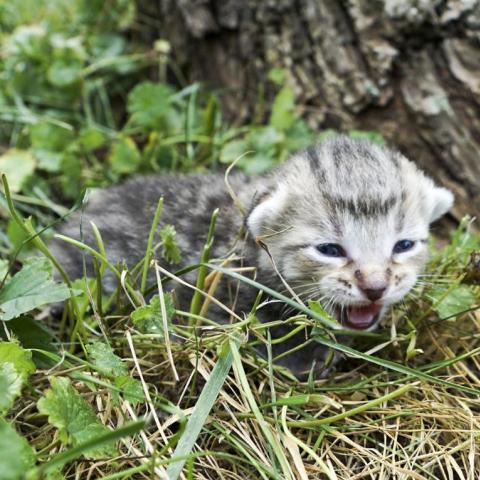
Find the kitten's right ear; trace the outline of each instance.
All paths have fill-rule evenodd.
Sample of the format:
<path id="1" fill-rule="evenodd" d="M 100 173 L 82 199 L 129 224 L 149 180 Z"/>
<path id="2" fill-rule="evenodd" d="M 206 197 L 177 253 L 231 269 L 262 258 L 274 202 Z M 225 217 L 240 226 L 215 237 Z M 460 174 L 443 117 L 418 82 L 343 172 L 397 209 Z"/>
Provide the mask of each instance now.
<path id="1" fill-rule="evenodd" d="M 454 202 L 454 197 L 451 191 L 445 188 L 441 187 L 433 187 L 431 195 L 432 201 L 430 217 L 430 223 L 436 220 L 446 213 L 452 206 Z"/>
<path id="2" fill-rule="evenodd" d="M 275 220 L 283 210 L 287 197 L 287 192 L 285 188 L 279 187 L 272 192 L 266 191 L 256 195 L 253 205 L 246 219 L 246 224 L 251 234 L 255 237 L 265 234 L 272 233 L 268 227 L 272 227 Z"/>

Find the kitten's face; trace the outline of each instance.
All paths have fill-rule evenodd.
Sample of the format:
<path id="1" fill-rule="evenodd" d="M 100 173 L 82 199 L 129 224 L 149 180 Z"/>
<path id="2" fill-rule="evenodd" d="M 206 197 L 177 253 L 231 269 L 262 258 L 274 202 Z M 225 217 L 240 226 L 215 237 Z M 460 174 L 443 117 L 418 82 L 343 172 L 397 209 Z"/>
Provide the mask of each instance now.
<path id="1" fill-rule="evenodd" d="M 247 222 L 251 232 L 266 244 L 281 274 L 303 301 L 310 299 L 320 300 L 325 308 L 347 327 L 354 329 L 369 329 L 374 327 L 388 306 L 401 300 L 415 284 L 427 260 L 427 241 L 429 224 L 451 207 L 452 194 L 444 189 L 435 187 L 412 163 L 395 153 L 362 143 L 344 140 L 338 144 L 329 144 L 291 161 L 276 178 L 274 193 L 267 193 L 263 199 L 251 212 Z M 261 257 L 262 266 L 268 267 L 269 258 Z"/>

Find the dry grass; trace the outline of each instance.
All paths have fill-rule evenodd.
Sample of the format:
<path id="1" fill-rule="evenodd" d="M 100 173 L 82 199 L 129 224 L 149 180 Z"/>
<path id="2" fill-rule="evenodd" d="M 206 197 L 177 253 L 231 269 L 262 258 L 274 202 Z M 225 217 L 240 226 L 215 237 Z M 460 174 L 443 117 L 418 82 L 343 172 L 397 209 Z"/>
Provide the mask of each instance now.
<path id="1" fill-rule="evenodd" d="M 140 381 L 145 399 L 137 404 L 129 402 L 95 366 L 79 344 L 62 343 L 62 351 L 47 370 L 40 370 L 31 378 L 30 387 L 9 414 L 17 429 L 36 450 L 38 464 L 43 465 L 68 447 L 57 431 L 37 409 L 37 401 L 49 387 L 49 376 L 69 377 L 77 390 L 93 406 L 102 422 L 113 430 L 145 416 L 149 423 L 139 434 L 122 437 L 118 443 L 118 457 L 88 460 L 78 455 L 63 466 L 62 475 L 68 479 L 180 478 L 185 479 L 454 479 L 477 480 L 480 476 L 479 438 L 480 434 L 480 311 L 475 308 L 480 302 L 480 287 L 463 283 L 471 250 L 478 249 L 478 239 L 469 234 L 464 225 L 453 236 L 451 244 L 431 260 L 428 280 L 394 310 L 378 336 L 357 338 L 353 349 L 331 341 L 334 349 L 343 350 L 346 355 L 338 370 L 327 379 L 300 383 L 286 370 L 256 356 L 250 345 L 256 338 L 268 342 L 268 328 L 254 321 L 253 316 L 231 325 L 217 325 L 210 321 L 170 325 L 170 336 L 183 340 L 167 342 L 163 334 L 145 334 L 135 329 L 130 317 L 131 307 L 118 307 L 114 315 L 104 316 L 86 314 L 82 319 L 85 329 L 84 344 L 104 337 L 128 366 L 130 375 Z M 463 287 L 475 295 L 475 305 L 466 305 L 448 320 L 439 320 L 439 304 Z M 214 276 L 207 277 L 210 292 L 195 307 L 200 313 L 206 312 L 205 303 L 215 301 Z M 292 319 L 299 325 L 312 326 L 315 322 L 306 314 Z M 167 306 L 163 300 L 163 286 L 158 274 L 162 316 L 165 322 Z M 122 274 L 122 289 L 131 293 Z M 186 312 L 184 316 L 199 319 L 199 315 Z M 444 293 L 434 293 L 440 285 Z"/>

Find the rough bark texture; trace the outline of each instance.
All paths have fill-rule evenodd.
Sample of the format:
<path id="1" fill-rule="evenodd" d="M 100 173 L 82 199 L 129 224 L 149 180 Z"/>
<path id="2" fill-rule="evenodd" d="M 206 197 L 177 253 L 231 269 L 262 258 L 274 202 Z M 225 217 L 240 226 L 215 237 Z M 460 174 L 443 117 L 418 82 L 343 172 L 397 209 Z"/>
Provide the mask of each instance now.
<path id="1" fill-rule="evenodd" d="M 190 81 L 201 80 L 216 88 L 228 89 L 223 99 L 227 114 L 248 118 L 256 108 L 260 89 L 264 88 L 267 100 L 273 98 L 265 74 L 273 67 L 284 67 L 289 73 L 289 82 L 295 87 L 299 105 L 303 106 L 305 116 L 319 130 L 324 128 L 376 130 L 441 182 L 452 188 L 458 198 L 454 212 L 457 218 L 466 213 L 480 215 L 480 0 L 159 0 L 141 4 L 140 13 L 149 25 L 142 33 L 151 39 L 162 38 L 171 42 L 173 59 Z"/>

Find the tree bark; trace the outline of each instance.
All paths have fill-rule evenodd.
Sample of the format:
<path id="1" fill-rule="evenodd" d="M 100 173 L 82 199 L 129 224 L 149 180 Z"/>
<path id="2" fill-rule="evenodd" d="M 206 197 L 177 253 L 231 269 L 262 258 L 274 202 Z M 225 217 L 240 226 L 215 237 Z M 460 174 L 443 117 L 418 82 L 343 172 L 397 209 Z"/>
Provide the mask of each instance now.
<path id="1" fill-rule="evenodd" d="M 288 81 L 295 89 L 302 113 L 318 131 L 326 128 L 375 130 L 439 181 L 453 190 L 457 198 L 453 214 L 457 219 L 466 214 L 480 215 L 480 0 L 159 0 L 155 3 L 145 0 L 140 6 L 140 18 L 148 19 L 142 33 L 151 39 L 162 38 L 170 42 L 174 61 L 186 75 L 188 81 L 202 81 L 224 91 L 223 104 L 227 115 L 247 120 L 255 112 L 261 92 L 269 102 L 273 97 L 272 86 L 266 82 L 267 72 L 275 66 L 288 71 Z"/>

